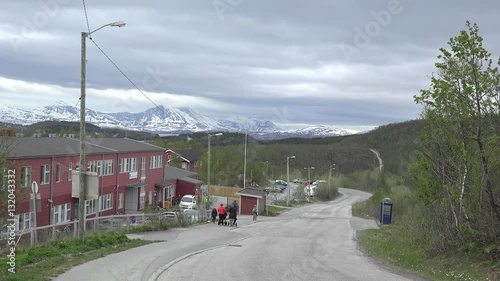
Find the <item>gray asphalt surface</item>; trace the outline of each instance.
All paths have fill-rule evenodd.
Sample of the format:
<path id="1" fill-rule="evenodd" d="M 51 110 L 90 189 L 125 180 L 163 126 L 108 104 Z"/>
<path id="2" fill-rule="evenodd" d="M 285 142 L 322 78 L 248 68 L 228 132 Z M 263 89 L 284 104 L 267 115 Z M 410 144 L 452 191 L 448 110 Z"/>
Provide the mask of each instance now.
<path id="1" fill-rule="evenodd" d="M 176 229 L 160 232 L 136 234 L 137 238 L 165 241 L 104 257 L 73 268 L 54 280 L 219 280 L 340 280 L 344 281 L 367 280 L 412 280 L 409 274 L 400 275 L 378 264 L 358 250 L 355 239 L 356 230 L 378 227 L 374 221 L 351 217 L 351 203 L 369 198 L 370 194 L 358 191 L 341 189 L 343 196 L 332 202 L 312 204 L 290 210 L 277 217 L 259 217 L 257 223 L 252 222 L 251 216 L 240 216 L 237 228 L 206 224 L 184 229 Z"/>

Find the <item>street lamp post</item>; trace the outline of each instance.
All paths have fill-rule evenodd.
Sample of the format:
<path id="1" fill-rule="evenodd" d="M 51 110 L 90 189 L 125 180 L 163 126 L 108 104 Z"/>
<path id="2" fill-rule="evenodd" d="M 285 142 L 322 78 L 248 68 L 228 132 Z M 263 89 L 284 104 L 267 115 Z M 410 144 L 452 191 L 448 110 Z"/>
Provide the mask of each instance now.
<path id="1" fill-rule="evenodd" d="M 80 111 L 80 153 L 79 176 L 79 214 L 78 218 L 79 238 L 83 243 L 85 227 L 85 201 L 86 189 L 85 184 L 86 178 L 85 149 L 85 111 L 86 107 L 85 103 L 86 95 L 86 39 L 93 33 L 107 26 L 114 26 L 121 27 L 126 26 L 124 22 L 118 21 L 120 22 L 113 22 L 102 26 L 91 32 L 81 32 L 81 82 Z"/>
<path id="2" fill-rule="evenodd" d="M 315 169 L 315 167 L 305 167 L 304 169 L 308 170 L 308 185 L 312 184 L 311 183 L 310 171 L 311 169 Z"/>
<path id="3" fill-rule="evenodd" d="M 287 202 L 287 206 L 289 205 L 290 199 L 290 189 L 291 187 L 289 185 L 289 161 L 290 159 L 294 159 L 296 157 L 294 156 L 288 156 L 287 159 L 287 187 L 288 191 Z"/>
<path id="4" fill-rule="evenodd" d="M 269 165 L 269 161 L 265 161 L 266 171 L 266 175 L 265 173 L 266 177 L 265 177 L 266 179 L 266 184 L 268 183 L 269 179 L 268 175 Z"/>
<path id="5" fill-rule="evenodd" d="M 208 159 L 207 176 L 207 195 L 209 195 L 210 179 L 210 166 L 211 154 L 210 150 L 211 144 L 211 137 L 214 136 L 220 136 L 224 134 L 222 133 L 217 133 L 212 135 L 208 133 L 207 132 L 208 138 Z"/>
<path id="6" fill-rule="evenodd" d="M 333 165 L 330 165 L 329 171 L 328 182 L 328 196 L 330 200 L 330 188 L 331 174 L 332 170 L 335 170 L 335 164 L 331 164 Z"/>

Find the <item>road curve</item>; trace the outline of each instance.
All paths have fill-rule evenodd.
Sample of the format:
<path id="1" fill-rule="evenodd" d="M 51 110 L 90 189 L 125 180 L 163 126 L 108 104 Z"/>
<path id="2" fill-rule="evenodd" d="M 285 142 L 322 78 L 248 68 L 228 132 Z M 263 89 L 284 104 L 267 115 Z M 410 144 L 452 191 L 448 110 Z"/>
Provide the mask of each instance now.
<path id="1" fill-rule="evenodd" d="M 145 246 L 112 255 L 75 267 L 54 280 L 175 280 L 244 280 L 340 280 L 344 281 L 369 280 L 412 280 L 383 268 L 358 250 L 355 238 L 355 230 L 378 227 L 374 221 L 351 217 L 351 203 L 369 198 L 370 194 L 354 190 L 340 189 L 343 196 L 332 202 L 312 204 L 290 210 L 277 217 L 259 217 L 259 221 L 254 224 L 249 216 L 241 216 L 239 226 L 235 228 L 207 224 L 184 229 L 175 229 L 167 231 L 141 234 L 143 239 L 163 240 L 167 241 Z"/>

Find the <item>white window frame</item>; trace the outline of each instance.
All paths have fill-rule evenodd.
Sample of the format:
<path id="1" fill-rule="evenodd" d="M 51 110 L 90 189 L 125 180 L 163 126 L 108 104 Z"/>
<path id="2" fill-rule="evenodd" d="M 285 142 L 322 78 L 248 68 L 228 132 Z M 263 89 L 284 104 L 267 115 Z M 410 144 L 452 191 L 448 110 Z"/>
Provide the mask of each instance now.
<path id="1" fill-rule="evenodd" d="M 114 173 L 114 160 L 112 159 L 106 159 L 108 160 L 103 160 L 103 174 L 104 176 L 109 175 L 113 175 Z"/>
<path id="2" fill-rule="evenodd" d="M 70 221 L 71 219 L 71 203 L 65 203 L 67 204 L 58 205 L 53 207 L 53 224 L 57 224 Z"/>
<path id="3" fill-rule="evenodd" d="M 123 208 L 123 205 L 124 193 L 119 193 L 118 197 L 118 201 L 117 208 L 119 209 Z"/>
<path id="4" fill-rule="evenodd" d="M 140 189 L 140 193 L 139 208 L 140 210 L 144 209 L 146 205 L 145 206 L 146 196 L 146 187 L 145 180 L 141 179 L 140 182 L 141 184 Z"/>
<path id="5" fill-rule="evenodd" d="M 62 182 L 61 181 L 61 164 L 57 163 L 56 166 L 56 183 Z"/>
<path id="6" fill-rule="evenodd" d="M 120 159 L 120 165 L 119 169 L 120 173 L 125 173 L 137 171 L 137 158 L 124 158 Z"/>
<path id="7" fill-rule="evenodd" d="M 30 166 L 23 166 L 22 169 L 22 187 L 26 188 L 27 187 L 31 187 L 32 181 L 32 167 Z"/>
<path id="8" fill-rule="evenodd" d="M 112 209 L 113 205 L 112 198 L 112 193 L 111 193 L 99 197 L 100 205 L 100 211 L 104 211 Z"/>
<path id="9" fill-rule="evenodd" d="M 97 173 L 98 176 L 102 176 L 103 174 L 102 164 L 102 160 L 94 160 L 92 161 L 88 161 L 88 166 L 87 164 L 88 170 L 89 172 L 93 172 Z"/>
<path id="10" fill-rule="evenodd" d="M 163 159 L 163 155 L 158 155 L 154 156 L 151 156 L 150 161 L 150 169 L 157 169 L 162 167 Z"/>
<path id="11" fill-rule="evenodd" d="M 97 208 L 98 200 L 96 199 L 91 199 L 89 200 L 85 200 L 85 208 L 86 216 L 96 214 L 97 212 Z"/>
<path id="12" fill-rule="evenodd" d="M 15 230 L 18 231 L 22 231 L 26 230 L 31 229 L 32 225 L 31 211 L 26 213 L 24 213 L 16 215 L 16 226 Z"/>
<path id="13" fill-rule="evenodd" d="M 131 162 L 130 166 L 131 168 L 130 172 L 131 171 L 137 171 L 137 158 L 129 158 Z"/>
<path id="14" fill-rule="evenodd" d="M 68 165 L 68 181 L 72 181 L 72 162 L 69 162 Z"/>
<path id="15" fill-rule="evenodd" d="M 145 193 L 140 193 L 139 208 L 141 210 L 145 208 L 145 201 L 146 197 Z"/>
<path id="16" fill-rule="evenodd" d="M 50 164 L 46 164 L 41 166 L 41 177 L 40 184 L 42 185 L 49 184 L 50 182 Z"/>

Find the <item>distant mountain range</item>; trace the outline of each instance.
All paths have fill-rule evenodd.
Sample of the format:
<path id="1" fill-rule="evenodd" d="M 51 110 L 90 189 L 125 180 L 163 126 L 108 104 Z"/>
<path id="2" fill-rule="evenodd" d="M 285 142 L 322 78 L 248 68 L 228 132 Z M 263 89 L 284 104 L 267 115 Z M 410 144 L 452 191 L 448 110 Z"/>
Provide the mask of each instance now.
<path id="1" fill-rule="evenodd" d="M 248 132 L 252 137 L 262 140 L 269 139 L 326 137 L 333 136 L 350 135 L 347 131 L 329 126 L 320 125 L 297 130 L 284 130 L 275 125 L 272 121 L 237 117 L 226 119 L 217 119 L 197 113 L 193 109 L 186 107 L 175 108 L 159 106 L 137 113 L 122 112 L 116 113 L 105 113 L 86 108 L 86 121 L 100 127 L 117 128 L 163 134 L 174 134 L 205 131 Z M 23 125 L 28 125 L 44 121 L 58 121 L 79 122 L 81 109 L 61 101 L 52 105 L 39 108 L 31 111 L 9 107 L 0 104 L 0 118 L 1 122 Z"/>

